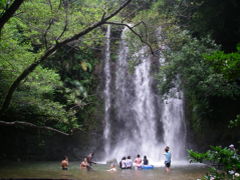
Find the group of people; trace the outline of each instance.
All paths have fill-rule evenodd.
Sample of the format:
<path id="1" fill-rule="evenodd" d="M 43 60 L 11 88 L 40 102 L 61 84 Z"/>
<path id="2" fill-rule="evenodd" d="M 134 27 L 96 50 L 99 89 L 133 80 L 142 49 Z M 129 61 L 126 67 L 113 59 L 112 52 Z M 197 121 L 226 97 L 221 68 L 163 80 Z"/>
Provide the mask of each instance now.
<path id="1" fill-rule="evenodd" d="M 119 167 L 122 169 L 132 169 L 132 168 L 134 165 L 136 169 L 139 169 L 149 165 L 149 160 L 148 162 L 147 156 L 143 156 L 145 157 L 142 159 L 139 154 L 138 154 L 133 163 L 133 160 L 132 162 L 131 156 L 125 157 L 123 157 L 119 164 Z M 164 150 L 166 151 L 162 154 L 165 156 L 165 162 L 164 160 L 165 167 L 165 171 L 168 172 L 170 171 L 171 161 L 171 154 L 170 149 L 167 145 Z"/>
<path id="2" fill-rule="evenodd" d="M 94 154 L 95 153 L 90 153 L 89 155 L 84 158 L 84 159 L 80 164 L 80 169 L 82 169 L 91 170 L 92 168 L 92 164 L 96 164 L 97 163 L 92 161 Z M 62 159 L 61 164 L 62 170 L 68 170 L 69 163 L 68 158 L 66 155 L 63 160 Z"/>
<path id="3" fill-rule="evenodd" d="M 82 169 L 91 170 L 92 168 L 92 164 L 98 164 L 96 162 L 92 161 L 94 154 L 93 152 L 91 153 L 87 156 L 86 156 L 82 162 L 80 164 L 80 169 Z"/>
<path id="4" fill-rule="evenodd" d="M 139 154 L 138 154 L 135 159 L 134 162 L 131 158 L 131 156 L 123 157 L 119 164 L 120 169 L 131 169 L 134 167 L 137 169 L 139 169 L 145 166 L 148 166 L 149 164 L 149 160 L 148 162 L 147 156 L 144 156 L 143 160 Z M 90 153 L 89 155 L 84 158 L 84 159 L 80 164 L 80 169 L 92 170 L 92 164 L 96 164 L 97 163 L 92 161 L 94 154 L 95 153 Z M 170 149 L 167 145 L 165 148 L 165 153 L 162 154 L 165 156 L 165 161 L 164 161 L 166 173 L 170 171 L 171 161 L 171 156 Z M 68 170 L 69 163 L 68 158 L 69 157 L 65 156 L 61 163 L 62 170 Z M 117 170 L 115 164 L 112 164 L 110 169 L 106 171 L 115 171 Z"/>
<path id="5" fill-rule="evenodd" d="M 141 168 L 143 164 L 144 165 L 148 165 L 148 161 L 147 156 L 144 156 L 143 161 L 141 158 L 139 154 L 138 154 L 133 163 L 133 160 L 132 162 L 131 156 L 126 157 L 128 158 L 124 157 L 123 157 L 119 164 L 119 167 L 122 169 L 132 169 L 133 165 L 134 166 L 137 168 Z"/>

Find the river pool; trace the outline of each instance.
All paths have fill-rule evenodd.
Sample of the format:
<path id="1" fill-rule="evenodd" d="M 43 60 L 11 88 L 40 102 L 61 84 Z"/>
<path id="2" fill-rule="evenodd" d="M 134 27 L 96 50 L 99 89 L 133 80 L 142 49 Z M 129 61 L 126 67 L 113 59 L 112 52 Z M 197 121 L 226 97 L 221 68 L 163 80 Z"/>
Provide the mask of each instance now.
<path id="1" fill-rule="evenodd" d="M 79 170 L 79 162 L 71 162 L 70 165 L 69 170 L 65 171 L 61 170 L 59 162 L 19 162 L 3 163 L 2 161 L 0 169 L 0 178 L 29 178 L 27 179 L 36 178 L 40 179 L 43 178 L 64 179 L 68 179 L 91 180 L 195 180 L 203 176 L 207 171 L 206 165 L 198 164 L 173 164 L 170 174 L 164 171 L 164 167 L 156 167 L 150 170 L 121 170 L 119 169 L 115 172 L 108 172 L 105 170 L 109 169 L 109 166 L 101 164 L 93 165 L 94 171 Z"/>

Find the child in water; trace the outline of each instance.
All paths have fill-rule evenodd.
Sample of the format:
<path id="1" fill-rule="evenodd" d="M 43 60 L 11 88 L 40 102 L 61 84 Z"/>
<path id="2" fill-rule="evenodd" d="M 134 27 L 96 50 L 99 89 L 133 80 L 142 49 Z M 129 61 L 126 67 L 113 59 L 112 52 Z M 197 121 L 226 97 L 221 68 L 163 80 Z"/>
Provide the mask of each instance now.
<path id="1" fill-rule="evenodd" d="M 117 171 L 115 164 L 111 164 L 110 170 L 109 168 L 107 171 L 112 172 Z"/>

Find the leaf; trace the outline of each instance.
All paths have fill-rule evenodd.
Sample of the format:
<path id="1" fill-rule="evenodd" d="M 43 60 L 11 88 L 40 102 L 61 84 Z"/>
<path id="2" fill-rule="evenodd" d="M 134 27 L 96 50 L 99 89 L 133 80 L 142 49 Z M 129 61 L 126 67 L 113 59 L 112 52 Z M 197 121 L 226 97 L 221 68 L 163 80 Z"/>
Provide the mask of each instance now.
<path id="1" fill-rule="evenodd" d="M 81 66 L 84 71 L 87 71 L 88 67 L 88 64 L 85 62 L 81 62 Z"/>

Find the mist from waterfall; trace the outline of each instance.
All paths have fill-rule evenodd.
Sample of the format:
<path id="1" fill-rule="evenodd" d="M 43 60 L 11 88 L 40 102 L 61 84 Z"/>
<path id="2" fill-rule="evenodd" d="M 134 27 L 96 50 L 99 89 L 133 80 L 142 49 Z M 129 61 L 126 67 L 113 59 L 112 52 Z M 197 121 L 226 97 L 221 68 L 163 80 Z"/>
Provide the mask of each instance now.
<path id="1" fill-rule="evenodd" d="M 104 70 L 105 82 L 104 96 L 105 102 L 105 119 L 104 139 L 105 143 L 104 147 L 105 153 L 104 161 L 115 159 L 119 160 L 124 156 L 130 155 L 134 158 L 138 153 L 142 156 L 147 155 L 151 162 L 159 161 L 163 158 L 162 154 L 166 145 L 170 146 L 174 158 L 179 159 L 183 156 L 185 146 L 186 130 L 184 122 L 182 92 L 171 90 L 172 93 L 177 93 L 173 96 L 168 96 L 166 100 L 155 93 L 154 88 L 155 84 L 151 73 L 153 64 L 152 61 L 152 55 L 148 52 L 148 48 L 143 46 L 142 48 L 133 54 L 130 54 L 128 44 L 126 38 L 128 30 L 127 27 L 123 29 L 119 46 L 118 58 L 115 63 L 115 67 L 111 77 L 111 69 L 109 64 L 110 58 L 110 25 L 106 35 L 107 36 L 106 44 Z M 133 59 L 137 60 L 138 64 L 134 68 L 133 72 L 129 70 L 129 61 Z M 162 57 L 158 60 L 162 61 Z M 163 126 L 159 129 L 159 125 Z M 113 88 L 111 89 L 111 84 Z"/>

